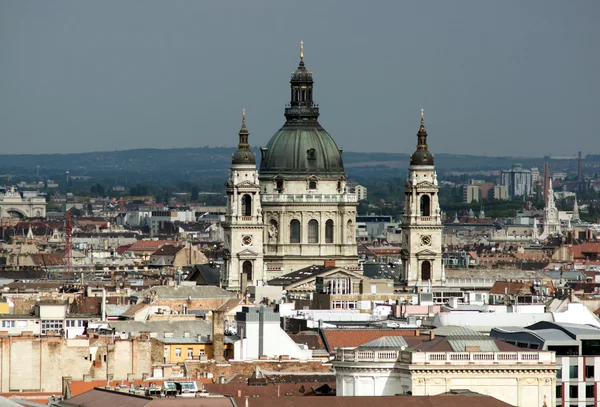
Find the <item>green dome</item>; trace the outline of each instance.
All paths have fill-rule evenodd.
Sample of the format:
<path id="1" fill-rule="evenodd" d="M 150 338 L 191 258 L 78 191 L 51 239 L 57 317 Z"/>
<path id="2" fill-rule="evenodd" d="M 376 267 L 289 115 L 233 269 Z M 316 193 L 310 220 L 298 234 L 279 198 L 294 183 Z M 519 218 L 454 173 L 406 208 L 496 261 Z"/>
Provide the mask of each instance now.
<path id="1" fill-rule="evenodd" d="M 289 178 L 295 175 L 302 177 L 313 174 L 317 176 L 338 178 L 344 176 L 344 170 L 341 152 L 333 139 L 316 121 L 314 125 L 306 126 L 297 126 L 286 124 L 271 138 L 266 148 L 262 150 L 262 158 L 260 168 L 260 176 L 272 176 L 279 175 Z"/>
<path id="2" fill-rule="evenodd" d="M 285 107 L 286 122 L 281 129 L 274 134 L 265 148 L 261 149 L 261 155 L 260 176 L 268 178 L 279 175 L 285 178 L 303 178 L 311 174 L 326 178 L 336 178 L 345 177 L 341 152 L 333 139 L 321 126 L 318 121 L 319 107 L 313 101 L 313 80 L 312 73 L 307 70 L 302 58 L 297 69 L 291 73 L 291 103 Z"/>

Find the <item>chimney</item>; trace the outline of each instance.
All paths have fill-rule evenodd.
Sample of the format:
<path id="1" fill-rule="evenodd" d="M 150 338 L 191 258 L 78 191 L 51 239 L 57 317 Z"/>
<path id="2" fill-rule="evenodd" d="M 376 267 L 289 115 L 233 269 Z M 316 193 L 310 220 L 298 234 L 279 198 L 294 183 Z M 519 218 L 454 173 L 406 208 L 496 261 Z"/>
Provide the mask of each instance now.
<path id="1" fill-rule="evenodd" d="M 429 340 L 432 341 L 435 339 L 435 334 L 434 330 L 430 330 L 429 333 Z"/>
<path id="2" fill-rule="evenodd" d="M 237 390 L 237 398 L 241 398 L 242 396 L 242 392 L 241 390 Z"/>
<path id="3" fill-rule="evenodd" d="M 213 311 L 212 333 L 213 337 L 213 352 L 214 358 L 217 363 L 221 363 L 225 362 L 224 353 L 224 311 Z"/>
<path id="4" fill-rule="evenodd" d="M 335 267 L 336 265 L 336 261 L 334 260 L 325 260 L 324 263 L 324 267 Z"/>

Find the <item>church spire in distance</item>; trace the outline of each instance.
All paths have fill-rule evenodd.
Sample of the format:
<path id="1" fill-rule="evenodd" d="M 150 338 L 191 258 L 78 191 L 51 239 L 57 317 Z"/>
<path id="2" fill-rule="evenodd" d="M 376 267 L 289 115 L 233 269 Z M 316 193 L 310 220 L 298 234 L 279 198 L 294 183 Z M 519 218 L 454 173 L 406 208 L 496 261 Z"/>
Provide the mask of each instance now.
<path id="1" fill-rule="evenodd" d="M 239 136 L 238 150 L 233 154 L 232 159 L 232 164 L 255 164 L 255 154 L 250 151 L 249 140 L 249 132 L 246 126 L 246 114 L 245 109 L 242 109 L 242 122 L 241 127 L 238 134 Z"/>
<path id="2" fill-rule="evenodd" d="M 417 139 L 418 139 L 416 151 L 411 155 L 410 164 L 413 165 L 434 165 L 434 158 L 432 153 L 428 150 L 427 139 L 427 132 L 425 128 L 424 121 L 424 109 L 421 109 L 421 115 L 420 126 L 417 135 Z"/>
<path id="3" fill-rule="evenodd" d="M 421 118 L 419 130 L 417 134 L 418 140 L 417 149 L 427 150 L 428 149 L 427 142 L 427 134 L 424 123 L 424 109 L 421 109 Z"/>

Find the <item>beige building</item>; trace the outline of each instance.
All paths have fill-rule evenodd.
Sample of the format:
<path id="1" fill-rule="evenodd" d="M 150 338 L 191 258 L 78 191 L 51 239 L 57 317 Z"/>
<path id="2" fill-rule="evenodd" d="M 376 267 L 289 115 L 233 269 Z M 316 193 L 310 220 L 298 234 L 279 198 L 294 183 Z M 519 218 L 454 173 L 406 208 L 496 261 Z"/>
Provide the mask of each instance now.
<path id="1" fill-rule="evenodd" d="M 557 366 L 554 352 L 522 349 L 510 344 L 484 336 L 466 328 L 458 328 L 455 332 L 445 337 L 384 337 L 352 349 L 339 349 L 335 361 L 337 396 L 386 396 L 408 394 L 415 396 L 431 396 L 446 393 L 453 390 L 468 390 L 493 397 L 519 407 L 555 406 L 555 390 Z"/>
<path id="2" fill-rule="evenodd" d="M 239 291 L 245 294 L 248 286 L 255 286 L 266 281 L 266 275 L 263 260 L 263 248 L 264 226 L 261 206 L 260 191 L 255 155 L 250 149 L 249 142 L 249 133 L 246 126 L 245 111 L 243 111 L 242 126 L 239 132 L 239 140 L 238 149 L 232 156 L 232 162 L 229 179 L 226 183 L 227 191 L 227 207 L 225 220 L 223 224 L 225 239 L 225 272 L 222 276 L 223 287 L 231 291 Z"/>
<path id="3" fill-rule="evenodd" d="M 442 260 L 442 232 L 441 213 L 438 200 L 438 183 L 434 163 L 434 155 L 428 150 L 427 141 L 427 134 L 424 124 L 424 119 L 422 110 L 420 127 L 417 135 L 418 139 L 417 150 L 411 155 L 409 170 L 405 186 L 405 211 L 402 221 L 402 246 L 401 257 L 403 265 L 403 281 L 410 286 L 419 285 L 441 285 L 444 280 Z"/>

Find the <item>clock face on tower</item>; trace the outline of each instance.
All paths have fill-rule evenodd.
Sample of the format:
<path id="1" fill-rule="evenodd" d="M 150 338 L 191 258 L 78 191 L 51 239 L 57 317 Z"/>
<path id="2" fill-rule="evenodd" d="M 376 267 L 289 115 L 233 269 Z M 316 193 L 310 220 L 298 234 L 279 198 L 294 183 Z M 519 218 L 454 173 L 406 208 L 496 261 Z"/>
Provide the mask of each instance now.
<path id="1" fill-rule="evenodd" d="M 421 239 L 421 245 L 427 246 L 431 245 L 431 236 L 427 235 L 422 235 L 420 241 Z"/>
<path id="2" fill-rule="evenodd" d="M 242 238 L 242 246 L 248 246 L 252 245 L 253 240 L 251 235 L 244 235 Z"/>

